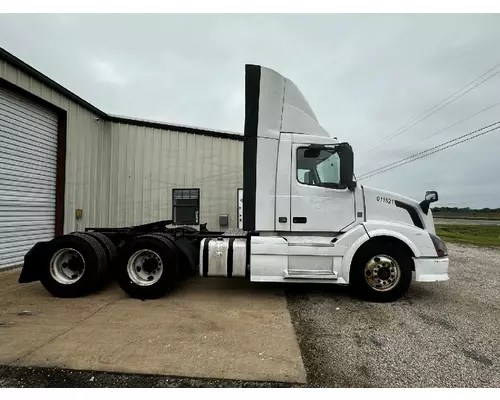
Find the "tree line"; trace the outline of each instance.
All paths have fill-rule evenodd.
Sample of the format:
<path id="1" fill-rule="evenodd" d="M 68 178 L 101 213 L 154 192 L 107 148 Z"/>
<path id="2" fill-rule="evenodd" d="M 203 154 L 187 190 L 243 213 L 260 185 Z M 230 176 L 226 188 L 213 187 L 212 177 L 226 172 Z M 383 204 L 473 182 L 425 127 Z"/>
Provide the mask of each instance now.
<path id="1" fill-rule="evenodd" d="M 458 208 L 460 207 L 433 207 L 432 210 L 434 213 L 437 212 L 447 212 L 462 213 L 460 212 L 466 213 L 475 212 L 479 213 L 480 212 L 484 213 L 491 212 L 500 212 L 500 208 L 486 208 L 476 209 L 468 207 Z"/>

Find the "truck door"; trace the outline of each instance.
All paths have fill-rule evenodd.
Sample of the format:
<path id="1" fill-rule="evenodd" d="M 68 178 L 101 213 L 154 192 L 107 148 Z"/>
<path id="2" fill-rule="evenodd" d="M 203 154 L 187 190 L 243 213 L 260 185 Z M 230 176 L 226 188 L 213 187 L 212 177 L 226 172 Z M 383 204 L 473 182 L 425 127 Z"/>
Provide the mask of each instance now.
<path id="1" fill-rule="evenodd" d="M 291 184 L 291 231 L 300 232 L 337 232 L 355 221 L 355 205 L 354 192 L 340 185 L 340 177 L 341 159 L 334 146 L 311 146 L 301 143 L 292 143 Z"/>

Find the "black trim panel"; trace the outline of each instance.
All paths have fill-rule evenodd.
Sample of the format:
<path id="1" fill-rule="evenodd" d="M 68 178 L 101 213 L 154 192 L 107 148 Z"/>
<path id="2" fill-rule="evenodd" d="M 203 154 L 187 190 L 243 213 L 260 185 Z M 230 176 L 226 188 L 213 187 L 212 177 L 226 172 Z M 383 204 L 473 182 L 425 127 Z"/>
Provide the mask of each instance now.
<path id="1" fill-rule="evenodd" d="M 243 194 L 243 230 L 248 231 L 255 231 L 256 205 L 257 141 L 260 89 L 261 67 L 253 65 L 246 65 L 245 74 L 245 114 L 244 137 L 243 172 L 243 185 L 244 189 Z"/>
<path id="2" fill-rule="evenodd" d="M 243 136 L 237 134 L 208 130 L 200 128 L 150 121 L 110 115 L 99 109 L 86 101 L 74 93 L 62 86 L 39 71 L 24 62 L 4 49 L 0 47 L 0 59 L 22 71 L 28 75 L 33 77 L 50 88 L 60 93 L 69 99 L 92 112 L 103 119 L 111 122 L 169 130 L 173 131 L 189 133 L 221 138 L 225 138 L 234 140 L 243 141 Z"/>
<path id="3" fill-rule="evenodd" d="M 362 196 L 363 206 L 364 222 L 368 221 L 367 220 L 366 209 L 366 203 L 365 196 L 364 187 L 365 186 L 361 185 Z"/>
<path id="4" fill-rule="evenodd" d="M 395 206 L 404 209 L 409 213 L 414 225 L 424 230 L 424 226 L 422 221 L 416 209 L 412 206 L 397 200 L 395 200 Z"/>
<path id="5" fill-rule="evenodd" d="M 203 263 L 202 267 L 203 271 L 203 277 L 207 277 L 208 275 L 208 261 L 209 247 L 209 243 L 212 238 L 206 238 L 204 243 L 203 252 Z"/>
<path id="6" fill-rule="evenodd" d="M 233 272 L 233 260 L 234 248 L 234 244 L 235 238 L 230 238 L 229 243 L 227 255 L 227 277 L 231 279 Z"/>
<path id="7" fill-rule="evenodd" d="M 67 150 L 66 146 L 67 138 L 67 111 L 63 111 L 59 114 L 58 129 L 57 158 L 56 183 L 56 221 L 55 232 L 56 236 L 64 234 L 65 191 L 66 175 L 66 158 Z"/>

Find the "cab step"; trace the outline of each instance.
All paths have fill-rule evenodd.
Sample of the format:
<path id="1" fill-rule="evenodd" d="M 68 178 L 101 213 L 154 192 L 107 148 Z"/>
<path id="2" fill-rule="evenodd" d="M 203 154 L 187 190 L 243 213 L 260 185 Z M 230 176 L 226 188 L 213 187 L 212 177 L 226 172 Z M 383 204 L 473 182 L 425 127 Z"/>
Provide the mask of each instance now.
<path id="1" fill-rule="evenodd" d="M 305 279 L 318 280 L 316 279 L 325 280 L 337 280 L 339 275 L 335 272 L 322 270 L 289 270 L 284 272 L 284 279 Z"/>

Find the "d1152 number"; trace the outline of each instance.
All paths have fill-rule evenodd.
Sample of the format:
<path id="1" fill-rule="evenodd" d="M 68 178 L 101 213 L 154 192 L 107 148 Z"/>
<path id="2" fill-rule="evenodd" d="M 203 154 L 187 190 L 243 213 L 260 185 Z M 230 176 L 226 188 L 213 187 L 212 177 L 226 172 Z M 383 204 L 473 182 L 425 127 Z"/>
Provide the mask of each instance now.
<path id="1" fill-rule="evenodd" d="M 392 199 L 380 196 L 377 196 L 377 201 L 389 204 L 394 204 L 394 200 Z"/>

